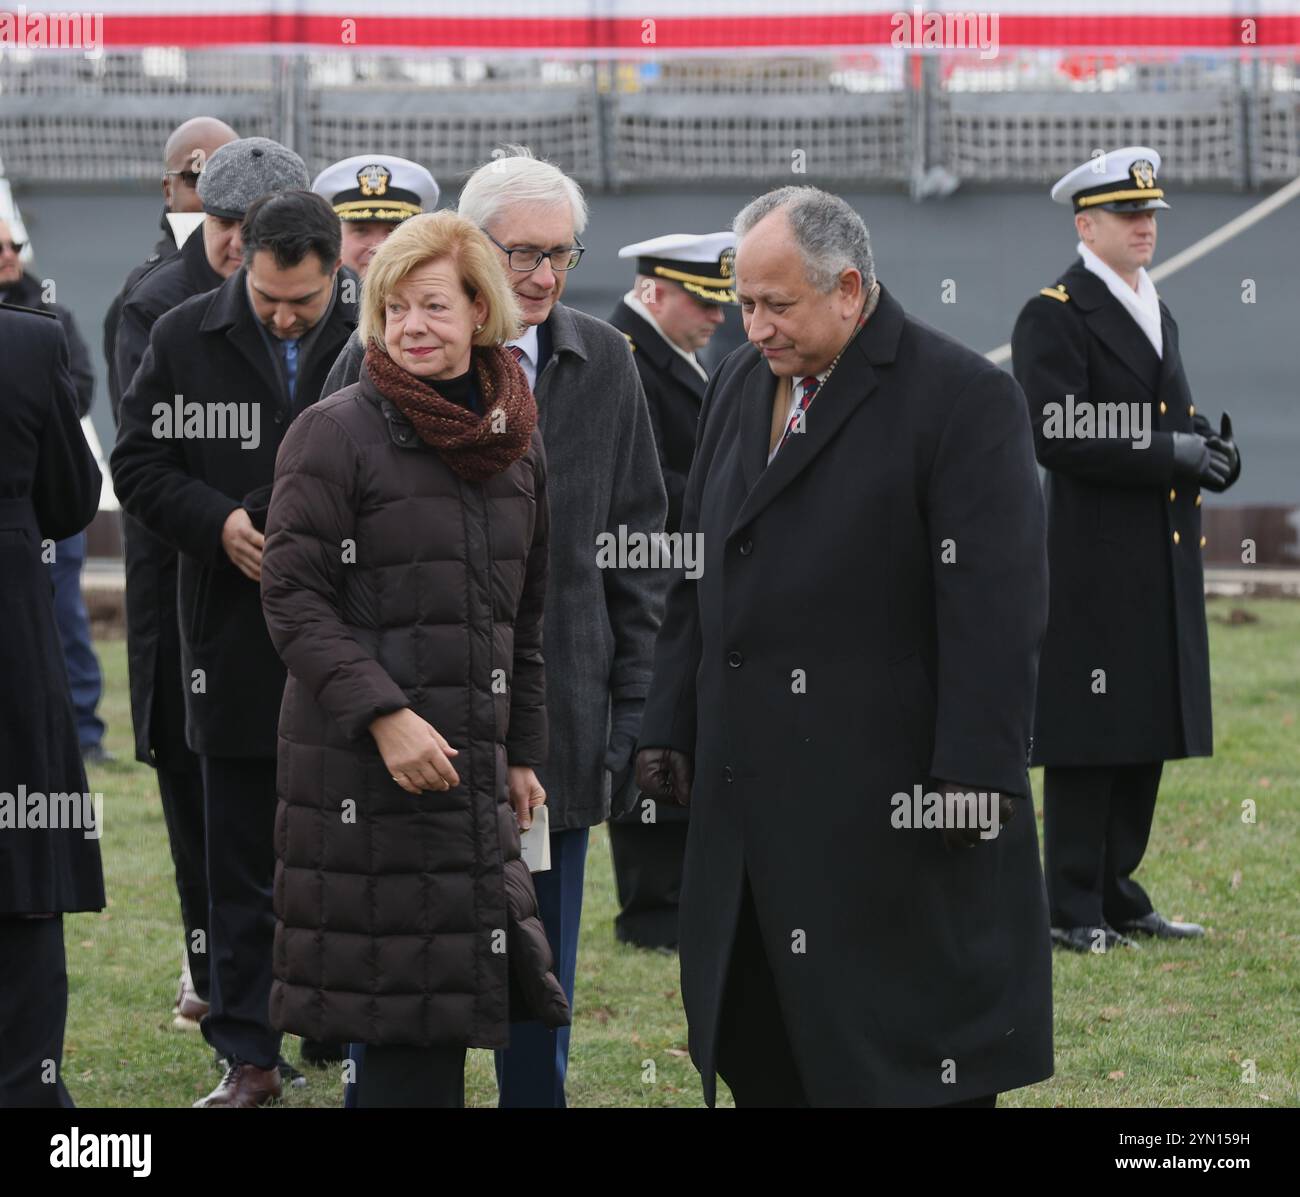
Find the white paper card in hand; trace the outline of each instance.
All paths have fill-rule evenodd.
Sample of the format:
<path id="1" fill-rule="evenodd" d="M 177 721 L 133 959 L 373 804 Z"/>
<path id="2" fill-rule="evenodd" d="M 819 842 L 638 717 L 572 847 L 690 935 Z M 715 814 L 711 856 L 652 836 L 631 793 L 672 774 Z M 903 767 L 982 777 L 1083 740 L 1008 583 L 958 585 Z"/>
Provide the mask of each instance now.
<path id="1" fill-rule="evenodd" d="M 551 867 L 549 835 L 549 817 L 547 805 L 542 805 L 532 809 L 532 823 L 530 828 L 521 832 L 520 838 L 521 848 L 521 857 L 531 873 L 549 871 Z"/>

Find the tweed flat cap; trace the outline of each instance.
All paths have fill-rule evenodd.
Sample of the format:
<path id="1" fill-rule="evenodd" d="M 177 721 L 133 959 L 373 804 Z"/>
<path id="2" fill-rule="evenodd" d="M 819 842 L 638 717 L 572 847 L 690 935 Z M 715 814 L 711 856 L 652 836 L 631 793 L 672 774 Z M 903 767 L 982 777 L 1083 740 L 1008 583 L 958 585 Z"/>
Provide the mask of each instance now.
<path id="1" fill-rule="evenodd" d="M 205 212 L 224 219 L 242 219 L 254 200 L 269 193 L 292 189 L 309 190 L 310 177 L 305 163 L 296 153 L 274 140 L 258 137 L 238 139 L 223 145 L 211 155 L 199 176 L 197 191 Z"/>

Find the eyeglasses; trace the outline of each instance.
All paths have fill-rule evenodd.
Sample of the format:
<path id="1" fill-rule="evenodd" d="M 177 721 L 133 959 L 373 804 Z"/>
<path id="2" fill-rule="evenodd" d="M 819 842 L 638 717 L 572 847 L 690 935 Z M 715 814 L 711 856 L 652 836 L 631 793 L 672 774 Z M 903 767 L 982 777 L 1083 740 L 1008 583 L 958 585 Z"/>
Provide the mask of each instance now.
<path id="1" fill-rule="evenodd" d="M 7 250 L 11 251 L 16 255 L 21 254 L 25 248 L 27 243 L 18 241 L 8 241 L 0 240 L 0 251 Z"/>
<path id="2" fill-rule="evenodd" d="M 164 172 L 164 177 L 176 176 L 185 182 L 185 184 L 191 188 L 196 188 L 201 172 L 185 170 L 170 170 Z"/>
<path id="3" fill-rule="evenodd" d="M 516 272 L 527 273 L 537 270 L 544 258 L 549 258 L 553 270 L 558 272 L 574 269 L 579 263 L 586 248 L 575 238 L 575 246 L 548 252 L 528 249 L 509 248 L 484 231 L 489 240 L 506 254 L 510 268 Z"/>

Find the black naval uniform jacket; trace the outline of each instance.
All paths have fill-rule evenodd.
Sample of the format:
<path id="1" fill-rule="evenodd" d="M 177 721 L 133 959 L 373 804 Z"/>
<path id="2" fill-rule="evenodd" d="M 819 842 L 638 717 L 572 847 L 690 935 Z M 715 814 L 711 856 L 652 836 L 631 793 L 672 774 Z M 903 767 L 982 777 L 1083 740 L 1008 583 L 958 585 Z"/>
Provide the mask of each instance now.
<path id="1" fill-rule="evenodd" d="M 68 342 L 54 314 L 0 307 L 0 553 L 0 750 L 0 801 L 8 807 L 0 832 L 0 916 L 98 910 L 105 904 L 99 842 L 84 822 L 59 829 L 27 817 L 29 795 L 77 795 L 78 812 L 85 820 L 87 783 L 55 615 L 49 569 L 42 555 L 43 540 L 64 540 L 85 528 L 96 515 L 101 491 L 101 475 L 80 427 Z M 13 985 L 19 979 L 4 975 L 0 985 Z"/>
<path id="2" fill-rule="evenodd" d="M 1120 765 L 1212 754 L 1209 660 L 1203 586 L 1200 489 L 1195 481 L 1174 479 L 1172 432 L 1212 432 L 1209 422 L 1195 409 L 1179 353 L 1177 326 L 1162 301 L 1162 358 L 1107 285 L 1077 259 L 1055 285 L 1029 301 L 1018 317 L 1012 340 L 1014 373 L 1028 400 L 1038 460 L 1046 469 L 1051 609 L 1039 676 L 1033 763 L 1054 766 Z M 1121 439 L 1074 439 L 1043 435 L 1048 403 L 1065 404 L 1068 394 L 1079 404 L 1138 404 L 1147 417 L 1152 441 L 1145 450 Z"/>
<path id="3" fill-rule="evenodd" d="M 694 451 L 702 400 L 707 386 L 706 379 L 693 369 L 652 324 L 621 300 L 608 322 L 627 337 L 646 396 L 668 502 L 667 533 L 680 531 L 683 498 Z M 680 823 L 688 820 L 689 810 L 670 802 L 656 803 L 655 820 L 659 823 Z M 642 819 L 644 798 L 639 797 L 617 821 L 636 825 Z"/>
<path id="4" fill-rule="evenodd" d="M 1039 647 L 1047 612 L 1044 514 L 1028 418 L 1015 379 L 950 338 L 914 320 L 884 288 L 876 311 L 849 345 L 809 409 L 805 426 L 766 464 L 776 378 L 752 345 L 731 353 L 708 384 L 682 528 L 703 533 L 704 568 L 695 582 L 678 570 L 656 650 L 654 679 L 643 718 L 641 745 L 673 747 L 694 757 L 694 781 L 680 909 L 680 959 L 690 1050 L 712 1105 L 720 1013 L 746 874 L 802 1085 L 812 1105 L 939 1105 L 1023 1086 L 1051 1075 L 1051 966 L 1047 908 L 1026 769 Z M 933 793 L 938 779 L 1012 795 L 1020 813 L 995 837 L 967 850 L 948 851 L 938 826 L 901 827 L 916 789 Z"/>
<path id="5" fill-rule="evenodd" d="M 667 532 L 674 532 L 680 529 L 682 502 L 695 445 L 701 405 L 707 382 L 665 338 L 661 332 L 621 300 L 608 321 L 626 336 L 634 352 L 634 358 L 646 395 L 668 499 Z"/>

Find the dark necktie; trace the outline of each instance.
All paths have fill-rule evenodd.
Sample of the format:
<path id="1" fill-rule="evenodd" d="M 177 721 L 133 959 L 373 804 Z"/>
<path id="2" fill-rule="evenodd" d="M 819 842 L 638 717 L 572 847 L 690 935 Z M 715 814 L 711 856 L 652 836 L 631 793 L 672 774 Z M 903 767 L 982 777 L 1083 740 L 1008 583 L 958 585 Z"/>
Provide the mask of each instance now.
<path id="1" fill-rule="evenodd" d="M 795 432 L 797 426 L 802 432 L 803 424 L 803 417 L 820 387 L 820 381 L 814 376 L 806 376 L 799 381 L 803 389 L 799 402 L 797 410 L 792 414 L 776 450 L 778 453 L 788 438 Z"/>

